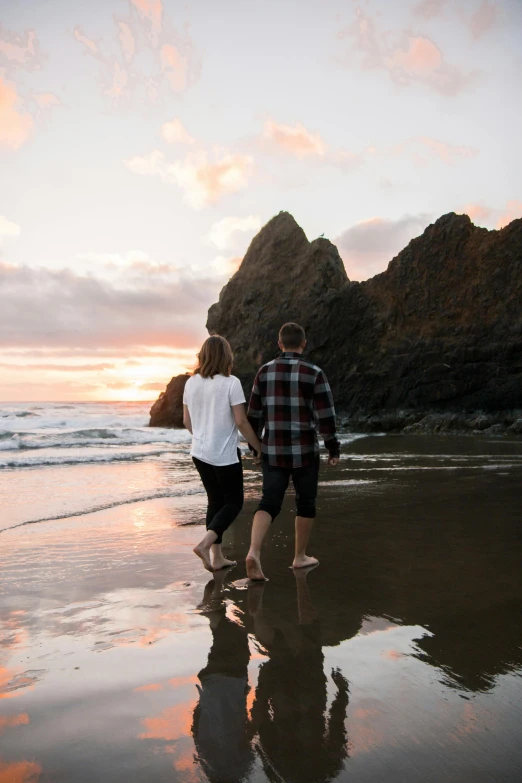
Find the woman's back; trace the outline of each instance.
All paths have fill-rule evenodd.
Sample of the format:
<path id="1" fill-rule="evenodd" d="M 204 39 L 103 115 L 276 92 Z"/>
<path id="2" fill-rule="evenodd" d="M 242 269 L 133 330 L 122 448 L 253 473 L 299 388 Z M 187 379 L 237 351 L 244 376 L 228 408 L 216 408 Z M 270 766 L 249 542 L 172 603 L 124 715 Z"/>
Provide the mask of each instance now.
<path id="1" fill-rule="evenodd" d="M 193 437 L 191 455 L 203 461 L 217 466 L 238 463 L 237 449 L 239 445 L 239 435 L 233 412 L 231 407 L 246 402 L 239 379 L 234 376 L 227 376 L 220 374 L 205 378 L 195 373 L 186 383 L 183 402 L 188 408 L 192 424 Z"/>

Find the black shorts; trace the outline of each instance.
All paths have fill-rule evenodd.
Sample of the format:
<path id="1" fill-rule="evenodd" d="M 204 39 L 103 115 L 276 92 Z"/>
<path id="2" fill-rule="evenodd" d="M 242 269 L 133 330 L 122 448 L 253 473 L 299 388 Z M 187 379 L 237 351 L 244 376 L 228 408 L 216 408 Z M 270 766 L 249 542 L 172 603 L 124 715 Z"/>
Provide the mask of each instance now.
<path id="1" fill-rule="evenodd" d="M 316 518 L 316 504 L 320 459 L 317 454 L 308 465 L 298 468 L 287 468 L 271 465 L 265 457 L 262 462 L 263 482 L 262 497 L 257 509 L 265 511 L 271 515 L 273 521 L 281 511 L 283 500 L 291 478 L 295 491 L 297 510 L 297 516 L 308 518 Z"/>

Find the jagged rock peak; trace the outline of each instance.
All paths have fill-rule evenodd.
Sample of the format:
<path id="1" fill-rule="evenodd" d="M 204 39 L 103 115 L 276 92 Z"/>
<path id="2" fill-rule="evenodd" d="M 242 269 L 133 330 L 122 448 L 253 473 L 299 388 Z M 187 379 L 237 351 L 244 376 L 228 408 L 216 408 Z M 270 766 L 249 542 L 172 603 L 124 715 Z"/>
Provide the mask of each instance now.
<path id="1" fill-rule="evenodd" d="M 309 242 L 305 233 L 289 212 L 281 211 L 264 226 L 253 239 L 238 270 L 230 282 L 240 280 L 244 282 L 244 278 L 248 277 L 249 281 L 260 280 L 270 280 L 272 285 L 279 280 L 302 277 L 305 273 L 308 277 L 322 276 L 327 287 L 344 284 L 348 280 L 343 264 L 336 247 L 329 240 L 322 237 Z M 228 289 L 226 285 L 221 295 Z"/>
<path id="2" fill-rule="evenodd" d="M 253 239 L 238 271 L 251 274 L 254 270 L 261 271 L 268 267 L 277 266 L 290 262 L 294 264 L 301 254 L 304 253 L 309 244 L 306 236 L 303 230 L 288 212 L 281 212 L 264 225 Z"/>

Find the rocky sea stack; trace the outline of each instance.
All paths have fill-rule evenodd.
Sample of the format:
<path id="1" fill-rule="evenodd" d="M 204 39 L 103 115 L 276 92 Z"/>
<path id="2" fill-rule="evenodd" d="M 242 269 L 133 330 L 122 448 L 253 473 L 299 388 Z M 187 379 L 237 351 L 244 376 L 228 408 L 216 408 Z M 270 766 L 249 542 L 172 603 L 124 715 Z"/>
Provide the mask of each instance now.
<path id="1" fill-rule="evenodd" d="M 241 265 L 208 312 L 207 331 L 224 335 L 231 343 L 235 353 L 235 372 L 248 390 L 259 365 L 277 355 L 277 331 L 284 321 L 297 321 L 307 330 L 309 358 L 323 367 L 329 377 L 339 413 L 352 427 L 365 430 L 462 431 L 522 432 L 522 218 L 494 232 L 475 226 L 467 216 L 451 213 L 438 219 L 394 258 L 386 271 L 362 283 L 350 281 L 336 247 L 326 239 L 309 240 L 290 214 L 281 211 L 253 239 Z M 161 426 L 153 413 L 150 424 Z"/>

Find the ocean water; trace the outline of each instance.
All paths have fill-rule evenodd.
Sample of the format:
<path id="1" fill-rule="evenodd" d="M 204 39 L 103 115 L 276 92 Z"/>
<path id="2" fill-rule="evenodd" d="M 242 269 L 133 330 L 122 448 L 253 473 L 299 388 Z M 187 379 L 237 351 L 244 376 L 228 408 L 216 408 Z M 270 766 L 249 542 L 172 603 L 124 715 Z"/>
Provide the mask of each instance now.
<path id="1" fill-rule="evenodd" d="M 190 436 L 188 431 L 148 427 L 150 403 L 0 403 L 0 531 L 28 524 L 80 515 L 150 499 L 183 497 L 204 494 L 190 457 Z M 467 441 L 460 443 L 453 439 L 413 439 L 414 448 L 404 452 L 399 438 L 367 438 L 361 434 L 345 432 L 340 437 L 343 447 L 340 476 L 323 471 L 322 487 L 327 482 L 341 491 L 353 491 L 358 484 L 376 483 L 414 471 L 502 471 L 520 465 L 520 446 L 504 441 Z M 260 475 L 248 458 L 245 462 L 246 496 L 257 494 L 260 488 Z M 203 504 L 195 505 L 198 520 L 186 514 L 183 522 L 200 521 Z"/>
<path id="2" fill-rule="evenodd" d="M 47 519 L 54 519 L 152 498 L 186 495 L 202 492 L 193 472 L 190 457 L 190 436 L 187 431 L 148 427 L 150 403 L 0 403 L 0 530 Z"/>
<path id="3" fill-rule="evenodd" d="M 150 402 L 111 403 L 0 403 L 0 531 L 22 525 L 86 514 L 100 510 L 151 499 L 204 494 L 190 457 L 190 434 L 185 430 L 148 427 Z M 259 474 L 247 459 L 245 474 L 247 487 L 259 484 Z M 350 441 L 362 436 L 346 435 L 343 440 Z"/>

